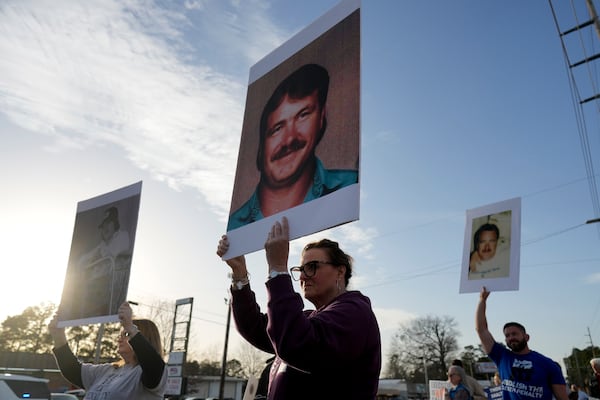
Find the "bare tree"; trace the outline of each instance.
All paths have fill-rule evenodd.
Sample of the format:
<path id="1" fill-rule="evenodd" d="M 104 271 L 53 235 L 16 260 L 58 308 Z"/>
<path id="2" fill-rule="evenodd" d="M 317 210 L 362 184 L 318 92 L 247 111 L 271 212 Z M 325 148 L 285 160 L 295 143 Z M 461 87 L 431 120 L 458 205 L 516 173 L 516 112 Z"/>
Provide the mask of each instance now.
<path id="1" fill-rule="evenodd" d="M 236 353 L 236 359 L 239 360 L 242 366 L 243 376 L 246 378 L 255 377 L 259 377 L 262 371 L 265 367 L 265 361 L 273 355 L 262 351 L 253 346 L 249 343 L 243 340 L 238 347 Z"/>
<path id="2" fill-rule="evenodd" d="M 456 328 L 456 321 L 451 317 L 426 316 L 409 321 L 401 325 L 399 329 L 392 339 L 391 349 L 387 367 L 387 371 L 400 371 L 403 367 L 408 377 L 413 377 L 423 370 L 423 366 L 426 365 L 429 378 L 434 379 L 445 379 L 448 363 L 453 354 L 458 350 L 457 338 L 459 334 Z"/>
<path id="3" fill-rule="evenodd" d="M 151 305 L 140 305 L 134 309 L 136 319 L 137 318 L 146 318 L 152 320 L 156 325 L 160 334 L 163 347 L 165 353 L 169 352 L 170 348 L 173 326 L 173 321 L 175 313 L 175 302 L 171 301 L 157 299 Z"/>

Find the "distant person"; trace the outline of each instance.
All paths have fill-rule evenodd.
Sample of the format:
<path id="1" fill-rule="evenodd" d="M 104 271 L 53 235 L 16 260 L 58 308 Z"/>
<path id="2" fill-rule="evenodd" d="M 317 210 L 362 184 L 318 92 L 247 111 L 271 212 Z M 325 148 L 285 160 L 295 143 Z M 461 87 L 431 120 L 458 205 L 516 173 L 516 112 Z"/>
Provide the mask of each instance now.
<path id="1" fill-rule="evenodd" d="M 464 385 L 468 388 L 474 400 L 487 400 L 488 396 L 483 387 L 475 378 L 469 375 L 465 373 L 465 378 L 463 381 Z M 453 360 L 451 365 L 458 366 L 464 369 L 462 361 L 458 359 Z"/>
<path id="2" fill-rule="evenodd" d="M 327 126 L 326 105 L 329 82 L 329 75 L 326 69 L 316 64 L 306 64 L 294 72 L 279 84 L 265 106 L 261 116 L 259 132 L 260 136 L 256 164 L 260 174 L 260 180 L 253 194 L 242 206 L 230 215 L 227 230 L 232 230 L 285 210 L 324 196 L 342 188 L 358 182 L 358 172 L 354 170 L 339 170 L 325 169 L 322 162 L 315 154 L 316 148 L 323 137 Z"/>
<path id="3" fill-rule="evenodd" d="M 101 242 L 91 250 L 80 257 L 79 262 L 80 266 L 88 265 L 103 258 L 115 258 L 120 255 L 130 253 L 130 238 L 128 232 L 120 229 L 119 214 L 117 207 L 112 206 L 105 211 L 104 218 L 98 226 L 101 236 Z"/>
<path id="4" fill-rule="evenodd" d="M 474 249 L 470 254 L 469 269 L 469 279 L 479 279 L 505 277 L 509 275 L 509 263 L 508 252 L 503 252 L 502 257 L 497 256 L 498 243 L 500 236 L 499 228 L 495 224 L 487 223 L 477 229 L 474 235 L 473 241 Z"/>
<path id="5" fill-rule="evenodd" d="M 495 372 L 493 378 L 492 382 L 494 387 L 501 386 L 502 381 L 498 372 Z"/>
<path id="6" fill-rule="evenodd" d="M 537 352 L 530 350 L 528 346 L 529 337 L 524 326 L 516 322 L 509 322 L 504 325 L 503 331 L 508 348 L 495 341 L 488 327 L 486 315 L 486 302 L 490 293 L 484 286 L 480 293 L 480 298 L 476 309 L 475 322 L 476 330 L 481 342 L 483 349 L 497 366 L 499 374 L 502 380 L 502 388 L 504 400 L 552 400 L 553 396 L 558 400 L 568 400 L 567 394 L 566 383 L 559 365 L 551 359 Z"/>
<path id="7" fill-rule="evenodd" d="M 473 399 L 472 394 L 469 389 L 465 384 L 466 378 L 466 374 L 463 368 L 457 365 L 453 365 L 449 367 L 447 375 L 450 383 L 451 387 L 446 393 L 445 400 L 469 400 Z"/>
<path id="8" fill-rule="evenodd" d="M 571 387 L 571 392 L 577 393 L 577 400 L 589 400 L 589 397 L 587 393 L 586 393 L 579 387 L 575 384 L 572 384 Z"/>
<path id="9" fill-rule="evenodd" d="M 600 399 L 600 358 L 594 358 L 590 360 L 590 365 L 593 371 L 594 375 L 590 379 L 589 388 L 589 393 L 591 398 Z"/>
<path id="10" fill-rule="evenodd" d="M 381 343 L 379 327 L 369 299 L 358 291 L 347 290 L 352 273 L 352 258 L 341 249 L 337 242 L 325 239 L 307 244 L 302 251 L 301 266 L 293 267 L 288 271 L 289 239 L 288 219 L 284 217 L 273 225 L 264 244 L 268 268 L 268 278 L 265 283 L 268 296 L 266 313 L 262 312 L 251 289 L 244 255 L 226 261 L 232 272 L 231 305 L 238 332 L 251 344 L 261 350 L 276 355 L 270 370 L 268 400 L 323 399 L 375 399 L 378 385 L 381 366 Z M 303 298 L 294 290 L 292 278 L 299 281 L 305 299 L 314 304 L 315 310 L 305 310 Z M 217 254 L 222 257 L 230 246 L 225 234 L 218 243 Z"/>
<path id="11" fill-rule="evenodd" d="M 69 346 L 64 328 L 57 328 L 58 318 L 55 316 L 48 326 L 49 332 L 53 339 L 54 345 L 53 351 L 58 365 L 63 376 L 71 383 L 86 390 L 85 399 L 136 400 L 163 399 L 166 388 L 166 371 L 160 335 L 156 326 L 152 321 L 145 319 L 133 319 L 130 304 L 125 302 L 119 307 L 118 314 L 123 330 L 118 340 L 118 352 L 122 359 L 116 363 L 94 364 L 80 362 L 72 352 Z"/>

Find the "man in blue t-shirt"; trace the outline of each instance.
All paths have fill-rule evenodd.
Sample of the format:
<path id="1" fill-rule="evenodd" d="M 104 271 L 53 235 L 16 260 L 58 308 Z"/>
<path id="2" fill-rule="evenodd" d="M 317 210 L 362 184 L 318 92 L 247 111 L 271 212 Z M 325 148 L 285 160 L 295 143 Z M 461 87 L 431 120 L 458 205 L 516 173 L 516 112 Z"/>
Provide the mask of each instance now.
<path id="1" fill-rule="evenodd" d="M 509 322 L 504 325 L 503 331 L 508 349 L 494 339 L 488 328 L 486 313 L 486 301 L 490 293 L 484 286 L 480 293 L 480 299 L 476 311 L 476 330 L 480 339 L 483 349 L 496 364 L 501 380 L 501 384 L 504 400 L 553 400 L 553 395 L 556 400 L 568 400 L 566 385 L 560 366 L 553 360 L 537 352 L 530 350 L 528 346 L 529 335 L 527 334 L 524 326 L 516 322 Z"/>

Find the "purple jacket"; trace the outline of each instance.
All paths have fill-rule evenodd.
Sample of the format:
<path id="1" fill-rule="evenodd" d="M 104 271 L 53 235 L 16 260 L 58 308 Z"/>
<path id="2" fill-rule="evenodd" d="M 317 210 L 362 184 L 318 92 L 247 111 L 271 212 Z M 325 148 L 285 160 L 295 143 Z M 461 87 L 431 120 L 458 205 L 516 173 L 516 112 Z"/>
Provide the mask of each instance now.
<path id="1" fill-rule="evenodd" d="M 241 335 L 257 348 L 277 355 L 271 370 L 268 399 L 272 400 L 315 399 L 375 399 L 381 366 L 381 345 L 379 328 L 368 297 L 357 291 L 348 291 L 335 298 L 331 303 L 316 311 L 303 311 L 304 304 L 300 295 L 294 291 L 290 276 L 280 275 L 266 282 L 268 294 L 267 314 L 262 314 L 249 285 L 232 293 L 232 309 L 237 328 Z"/>

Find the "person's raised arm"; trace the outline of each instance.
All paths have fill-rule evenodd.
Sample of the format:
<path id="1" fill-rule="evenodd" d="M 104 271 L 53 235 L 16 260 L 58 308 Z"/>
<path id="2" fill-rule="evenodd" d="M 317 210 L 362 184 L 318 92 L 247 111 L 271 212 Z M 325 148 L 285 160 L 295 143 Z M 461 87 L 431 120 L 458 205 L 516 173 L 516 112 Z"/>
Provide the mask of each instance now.
<path id="1" fill-rule="evenodd" d="M 81 364 L 73 354 L 68 344 L 65 332 L 65 328 L 60 328 L 57 326 L 58 322 L 58 317 L 56 314 L 48 325 L 48 330 L 53 339 L 54 343 L 53 353 L 54 353 L 56 361 L 63 376 L 72 383 L 79 387 L 83 388 L 83 385 L 81 377 Z"/>
<path id="2" fill-rule="evenodd" d="M 120 306 L 118 310 L 118 316 L 124 331 L 130 335 L 129 343 L 134 351 L 138 362 L 142 370 L 141 380 L 143 385 L 148 388 L 153 389 L 157 387 L 161 381 L 165 365 L 162 355 L 157 352 L 133 323 L 133 312 L 129 303 L 125 301 Z"/>
<path id="3" fill-rule="evenodd" d="M 226 260 L 225 261 L 232 271 L 232 281 L 240 281 L 247 280 L 248 276 L 248 273 L 246 265 L 245 257 L 242 255 Z M 218 244 L 217 251 L 217 256 L 222 257 L 228 251 L 229 247 L 229 242 L 227 236 L 223 235 L 220 240 Z"/>
<path id="4" fill-rule="evenodd" d="M 493 337 L 488 328 L 487 320 L 486 315 L 486 302 L 488 297 L 490 293 L 485 287 L 482 287 L 478 304 L 476 310 L 475 321 L 476 331 L 479 337 L 484 351 L 488 354 L 490 353 L 495 342 Z"/>
<path id="5" fill-rule="evenodd" d="M 289 252 L 289 227 L 287 218 L 283 217 L 281 222 L 275 222 L 270 231 L 267 239 L 265 243 L 265 250 L 269 271 L 287 272 L 287 268 Z"/>

